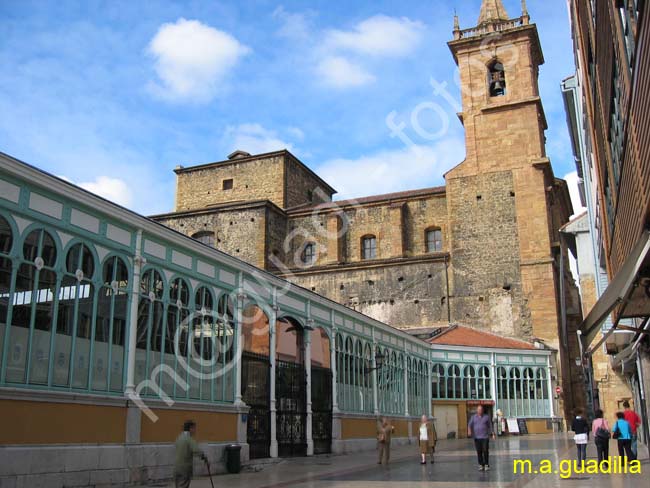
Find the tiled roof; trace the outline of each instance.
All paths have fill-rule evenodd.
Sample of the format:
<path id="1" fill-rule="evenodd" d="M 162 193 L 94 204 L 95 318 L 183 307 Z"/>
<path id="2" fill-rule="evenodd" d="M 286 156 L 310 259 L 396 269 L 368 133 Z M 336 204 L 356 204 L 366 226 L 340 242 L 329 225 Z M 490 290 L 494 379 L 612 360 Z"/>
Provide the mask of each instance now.
<path id="1" fill-rule="evenodd" d="M 428 188 L 418 189 L 364 197 L 361 197 L 353 199 L 341 200 L 311 205 L 306 205 L 289 208 L 287 212 L 297 212 L 314 209 L 326 209 L 361 204 L 365 204 L 386 201 L 397 200 L 414 197 L 425 196 L 431 194 L 439 194 L 445 192 L 445 186 L 437 186 Z"/>
<path id="2" fill-rule="evenodd" d="M 452 325 L 436 336 L 426 341 L 433 344 L 459 346 L 476 347 L 500 349 L 509 349 L 532 350 L 536 349 L 533 345 L 527 342 L 500 336 L 468 327 L 456 325 Z"/>

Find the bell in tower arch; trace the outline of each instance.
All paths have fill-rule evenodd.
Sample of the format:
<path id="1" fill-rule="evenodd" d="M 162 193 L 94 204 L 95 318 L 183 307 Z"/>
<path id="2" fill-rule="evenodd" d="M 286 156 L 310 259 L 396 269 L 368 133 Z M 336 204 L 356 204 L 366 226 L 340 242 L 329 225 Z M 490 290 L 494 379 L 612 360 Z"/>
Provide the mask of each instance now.
<path id="1" fill-rule="evenodd" d="M 506 92 L 506 86 L 505 73 L 503 65 L 500 61 L 496 60 L 489 65 L 488 72 L 488 85 L 490 97 L 504 96 Z"/>

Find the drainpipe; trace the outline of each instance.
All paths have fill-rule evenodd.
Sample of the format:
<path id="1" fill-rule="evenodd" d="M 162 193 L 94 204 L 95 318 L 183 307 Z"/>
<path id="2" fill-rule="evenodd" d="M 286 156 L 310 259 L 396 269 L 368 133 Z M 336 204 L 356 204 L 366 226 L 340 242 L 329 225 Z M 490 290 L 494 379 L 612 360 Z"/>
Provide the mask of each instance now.
<path id="1" fill-rule="evenodd" d="M 445 259 L 445 268 L 446 290 L 446 297 L 447 313 L 448 323 L 451 323 L 451 313 L 449 295 L 449 283 L 448 264 L 448 260 L 449 258 L 446 254 Z"/>
<path id="2" fill-rule="evenodd" d="M 375 330 L 373 327 L 372 332 L 372 338 L 373 344 L 371 362 L 373 385 L 373 405 L 374 415 L 377 416 L 379 415 L 378 392 L 378 381 L 377 366 L 375 357 L 377 352 L 378 344 L 375 338 Z"/>
<path id="3" fill-rule="evenodd" d="M 269 374 L 270 416 L 270 458 L 278 458 L 277 426 L 276 425 L 277 416 L 276 395 L 276 349 L 277 335 L 276 331 L 277 321 L 277 317 L 279 309 L 277 305 L 277 288 L 273 287 L 272 292 L 272 306 L 269 319 L 269 341 L 270 345 L 269 362 L 270 373 Z"/>
<path id="4" fill-rule="evenodd" d="M 648 429 L 650 429 L 650 426 L 648 422 L 648 416 L 646 407 L 647 403 L 645 392 L 644 375 L 643 370 L 643 366 L 639 349 L 637 347 L 637 368 L 639 383 L 639 389 L 641 404 L 639 407 L 643 421 L 643 427 L 644 442 L 647 446 L 649 438 L 648 433 L 649 435 Z"/>
<path id="5" fill-rule="evenodd" d="M 566 358 L 565 364 L 562 367 L 562 375 L 558 374 L 558 382 L 561 382 L 563 391 L 567 393 L 570 389 L 571 397 L 571 402 L 574 408 L 576 404 L 575 393 L 571 380 L 573 376 L 572 371 L 572 360 L 569 355 L 570 351 L 568 345 L 568 336 L 566 314 L 566 301 L 564 285 L 564 248 L 563 233 L 559 231 L 560 250 L 559 281 L 558 285 L 560 297 L 560 309 L 561 329 L 562 337 L 560 353 L 560 364 L 562 364 L 562 356 Z M 568 384 L 565 384 L 564 379 L 569 377 Z M 566 395 L 564 407 L 566 411 Z M 565 372 L 565 366 L 569 370 Z M 563 349 L 565 354 L 563 356 Z"/>

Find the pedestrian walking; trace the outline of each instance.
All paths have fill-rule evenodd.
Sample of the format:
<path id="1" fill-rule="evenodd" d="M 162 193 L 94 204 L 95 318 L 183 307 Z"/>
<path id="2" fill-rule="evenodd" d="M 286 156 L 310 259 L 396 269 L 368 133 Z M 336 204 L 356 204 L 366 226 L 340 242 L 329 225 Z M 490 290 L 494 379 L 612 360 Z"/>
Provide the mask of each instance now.
<path id="1" fill-rule="evenodd" d="M 429 453 L 432 465 L 434 462 L 434 453 L 437 439 L 435 429 L 432 424 L 428 420 L 426 415 L 422 415 L 419 430 L 418 438 L 421 457 L 421 464 L 426 465 L 426 455 Z"/>
<path id="2" fill-rule="evenodd" d="M 626 420 L 623 412 L 616 412 L 617 420 L 612 431 L 613 438 L 617 439 L 619 456 L 622 457 L 626 457 L 627 461 L 635 460 L 636 458 L 631 449 L 632 432 L 630 425 Z"/>
<path id="3" fill-rule="evenodd" d="M 489 440 L 491 436 L 495 440 L 491 419 L 484 412 L 483 406 L 479 405 L 476 414 L 472 415 L 468 425 L 468 436 L 473 437 L 477 454 L 479 466 L 479 471 L 486 471 L 490 470 L 489 459 Z"/>
<path id="4" fill-rule="evenodd" d="M 609 459 L 609 441 L 611 437 L 610 428 L 607 421 L 604 417 L 604 412 L 600 409 L 595 410 L 595 418 L 592 424 L 592 432 L 597 450 L 598 460 L 599 465 L 603 461 Z"/>
<path id="5" fill-rule="evenodd" d="M 623 402 L 624 412 L 623 411 L 625 420 L 629 423 L 631 430 L 632 437 L 631 440 L 631 450 L 634 455 L 635 459 L 638 457 L 638 445 L 637 447 L 638 439 L 638 428 L 641 424 L 641 420 L 635 411 L 630 408 L 630 404 L 627 400 Z"/>
<path id="6" fill-rule="evenodd" d="M 390 458 L 390 447 L 392 435 L 394 428 L 386 417 L 383 417 L 379 423 L 378 421 L 377 430 L 378 452 L 379 455 L 378 460 L 378 464 L 383 464 L 388 465 Z"/>
<path id="7" fill-rule="evenodd" d="M 586 461 L 586 449 L 588 442 L 589 425 L 587 421 L 583 416 L 583 410 L 577 407 L 576 411 L 576 415 L 572 423 L 571 430 L 575 433 L 574 438 L 577 448 L 577 459 L 579 463 Z"/>
<path id="8" fill-rule="evenodd" d="M 175 458 L 174 475 L 176 488 L 189 488 L 193 477 L 193 457 L 200 457 L 204 462 L 208 463 L 207 458 L 204 453 L 200 450 L 194 438 L 196 431 L 196 423 L 192 420 L 187 420 L 183 426 L 183 431 L 177 438 L 175 442 L 176 453 Z"/>

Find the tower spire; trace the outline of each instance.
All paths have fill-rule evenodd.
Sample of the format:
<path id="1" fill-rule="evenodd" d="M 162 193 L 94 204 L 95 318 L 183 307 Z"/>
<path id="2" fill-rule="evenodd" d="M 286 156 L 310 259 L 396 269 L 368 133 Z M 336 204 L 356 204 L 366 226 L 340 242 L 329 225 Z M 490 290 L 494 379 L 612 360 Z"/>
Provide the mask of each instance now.
<path id="1" fill-rule="evenodd" d="M 460 37 L 460 31 L 459 18 L 457 14 L 456 9 L 454 9 L 454 31 L 453 29 L 454 38 L 457 39 Z"/>
<path id="2" fill-rule="evenodd" d="M 522 19 L 524 24 L 528 24 L 530 20 L 530 17 L 527 8 L 526 0 L 522 0 Z"/>
<path id="3" fill-rule="evenodd" d="M 497 21 L 504 21 L 509 19 L 508 15 L 503 5 L 502 0 L 483 0 L 478 21 L 478 25 L 484 24 Z"/>

